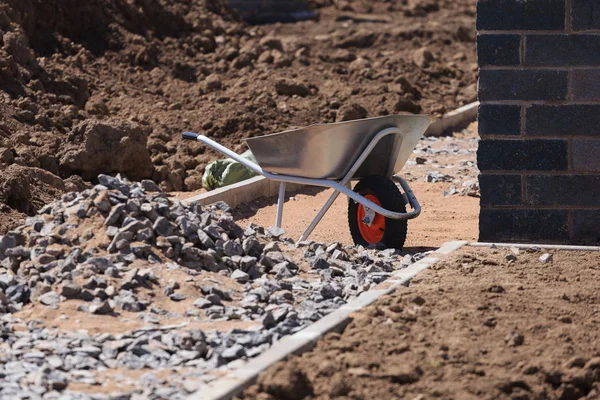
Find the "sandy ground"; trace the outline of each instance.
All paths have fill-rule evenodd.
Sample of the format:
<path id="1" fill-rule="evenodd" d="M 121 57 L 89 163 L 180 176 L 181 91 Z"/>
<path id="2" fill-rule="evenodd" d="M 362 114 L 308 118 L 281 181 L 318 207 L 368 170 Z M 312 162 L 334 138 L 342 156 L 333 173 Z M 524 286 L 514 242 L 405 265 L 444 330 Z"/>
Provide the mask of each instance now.
<path id="1" fill-rule="evenodd" d="M 428 247 L 439 247 L 445 242 L 452 240 L 477 240 L 478 228 L 479 198 L 454 196 L 444 197 L 440 194 L 449 186 L 443 183 L 429 183 L 418 181 L 410 184 L 422 207 L 422 212 L 419 217 L 409 222 L 409 231 L 404 249 Z M 298 239 L 328 198 L 333 193 L 333 189 L 323 190 L 310 188 L 294 195 L 286 201 L 283 219 L 283 226 L 290 237 Z M 335 203 L 312 234 L 310 239 L 321 242 L 339 241 L 345 244 L 352 244 L 347 221 L 347 199 L 343 196 L 339 196 Z M 266 204 L 263 208 L 257 209 L 253 215 L 239 221 L 242 226 L 252 222 L 262 226 L 273 226 L 275 222 L 276 200 L 264 199 L 253 203 L 251 206 Z"/>
<path id="2" fill-rule="evenodd" d="M 342 334 L 329 334 L 310 352 L 275 365 L 259 378 L 259 383 L 247 391 L 243 398 L 263 400 L 341 399 L 600 399 L 600 329 L 598 280 L 600 253 L 553 251 L 553 261 L 545 263 L 540 260 L 543 252 L 467 248 L 450 256 L 413 280 L 410 287 L 385 297 L 355 316 L 353 321 Z"/>

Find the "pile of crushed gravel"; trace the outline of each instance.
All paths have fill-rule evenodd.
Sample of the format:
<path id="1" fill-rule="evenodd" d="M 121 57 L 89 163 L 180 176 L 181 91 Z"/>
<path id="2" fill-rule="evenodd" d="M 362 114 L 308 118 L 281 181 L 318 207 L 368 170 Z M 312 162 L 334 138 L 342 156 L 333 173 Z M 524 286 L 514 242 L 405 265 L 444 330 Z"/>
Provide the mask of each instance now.
<path id="1" fill-rule="evenodd" d="M 308 242 L 294 244 L 281 229 L 250 226 L 244 229 L 234 222 L 224 202 L 206 208 L 173 201 L 152 181 L 130 182 L 123 178 L 100 175 L 98 185 L 80 192 L 71 192 L 44 207 L 22 226 L 0 237 L 0 314 L 4 313 L 1 338 L 0 375 L 5 383 L 0 390 L 0 395 L 13 398 L 42 395 L 48 398 L 70 390 L 72 384 L 92 385 L 92 392 L 105 392 L 97 373 L 103 371 L 140 370 L 173 370 L 168 380 L 160 380 L 149 371 L 147 377 L 141 380 L 122 377 L 131 387 L 123 392 L 154 398 L 177 398 L 213 377 L 206 372 L 234 366 L 233 362 L 258 355 L 281 337 L 294 333 L 344 304 L 388 277 L 394 270 L 411 264 L 417 256 L 403 255 L 393 249 L 381 250 Z M 78 322 L 87 319 L 97 331 L 73 330 Z M 195 329 L 187 325 L 210 323 L 224 324 L 214 329 Z M 132 321 L 142 326 L 125 332 L 114 327 Z M 46 318 L 52 311 L 61 315 L 53 320 Z"/>

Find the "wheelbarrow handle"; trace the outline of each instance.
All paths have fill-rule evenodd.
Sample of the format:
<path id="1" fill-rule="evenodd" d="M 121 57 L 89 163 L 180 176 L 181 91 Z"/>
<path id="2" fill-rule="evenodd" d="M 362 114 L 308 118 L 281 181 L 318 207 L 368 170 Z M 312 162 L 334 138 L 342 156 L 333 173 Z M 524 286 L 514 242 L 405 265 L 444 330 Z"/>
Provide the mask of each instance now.
<path id="1" fill-rule="evenodd" d="M 190 132 L 185 132 L 182 134 L 182 138 L 184 139 L 196 141 L 198 140 L 198 134 Z"/>

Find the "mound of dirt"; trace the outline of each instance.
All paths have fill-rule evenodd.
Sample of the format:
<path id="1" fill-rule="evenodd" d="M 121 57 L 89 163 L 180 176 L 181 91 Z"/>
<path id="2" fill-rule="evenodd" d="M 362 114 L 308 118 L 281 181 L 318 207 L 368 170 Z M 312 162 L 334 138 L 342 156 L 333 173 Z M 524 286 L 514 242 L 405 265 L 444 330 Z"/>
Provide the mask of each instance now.
<path id="1" fill-rule="evenodd" d="M 0 174 L 10 165 L 43 169 L 64 180 L 74 174 L 92 182 L 98 173 L 121 173 L 133 179 L 151 178 L 165 190 L 199 190 L 200 175 L 215 154 L 199 144 L 181 143 L 180 135 L 185 129 L 205 134 L 239 151 L 244 149 L 242 139 L 308 124 L 401 112 L 424 112 L 438 115 L 476 99 L 474 0 L 434 2 L 427 0 L 400 2 L 320 2 L 321 21 L 247 27 L 222 0 L 91 0 L 83 4 L 75 0 L 0 0 Z M 9 229 L 9 222 L 0 215 L 0 231 Z M 56 194 L 64 192 L 60 185 L 52 186 Z M 12 215 L 19 210 L 5 203 Z"/>
<path id="2" fill-rule="evenodd" d="M 356 315 L 354 320 L 342 334 L 332 333 L 319 342 L 313 351 L 274 366 L 259 378 L 258 384 L 247 390 L 243 399 L 326 399 L 330 398 L 377 399 L 397 398 L 408 399 L 596 399 L 600 397 L 600 353 L 597 279 L 600 256 L 596 253 L 556 251 L 551 256 L 538 251 L 480 249 L 466 249 L 435 265 L 408 288 L 387 296 Z"/>

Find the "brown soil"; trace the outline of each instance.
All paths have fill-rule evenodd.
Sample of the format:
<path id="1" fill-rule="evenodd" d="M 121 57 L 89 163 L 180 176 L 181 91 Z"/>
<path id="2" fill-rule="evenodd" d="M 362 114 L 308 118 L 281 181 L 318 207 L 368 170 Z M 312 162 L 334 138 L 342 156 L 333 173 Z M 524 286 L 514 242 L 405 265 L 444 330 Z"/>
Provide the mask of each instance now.
<path id="1" fill-rule="evenodd" d="M 422 215 L 408 222 L 408 236 L 404 248 L 409 251 L 421 248 L 437 248 L 447 241 L 456 240 L 476 241 L 478 236 L 479 197 L 452 195 L 444 196 L 444 192 L 449 190 L 452 184 L 447 182 L 430 183 L 426 181 L 427 171 L 438 170 L 457 179 L 459 188 L 461 182 L 476 181 L 478 172 L 475 163 L 477 124 L 473 123 L 468 129 L 454 134 L 453 138 L 442 139 L 433 143 L 432 148 L 437 150 L 448 148 L 448 142 L 462 150 L 469 150 L 468 154 L 456 155 L 443 152 L 425 155 L 412 155 L 400 174 L 406 178 L 422 207 Z M 320 188 L 308 187 L 289 195 L 285 204 L 282 224 L 287 236 L 297 240 L 332 193 L 332 189 L 324 190 Z M 325 243 L 337 241 L 346 244 L 353 244 L 347 221 L 347 197 L 340 195 L 313 233 L 309 239 Z M 275 226 L 277 198 L 261 198 L 253 202 L 239 206 L 235 211 L 239 224 L 243 226 L 253 222 L 261 226 Z M 417 157 L 427 157 L 426 164 L 418 164 L 414 162 Z M 416 148 L 423 147 L 430 143 L 426 138 Z M 471 167 L 462 166 L 468 162 L 472 163 Z"/>
<path id="2" fill-rule="evenodd" d="M 600 267 L 600 253 L 552 251 L 554 262 L 542 263 L 539 258 L 543 252 L 514 252 L 508 249 L 479 249 L 467 248 L 450 256 L 413 280 L 410 287 L 385 297 L 355 316 L 343 334 L 329 334 L 310 352 L 274 366 L 259 378 L 259 383 L 248 390 L 243 398 L 262 399 L 422 399 L 440 398 L 449 399 L 600 399 L 600 331 L 598 278 Z"/>
<path id="3" fill-rule="evenodd" d="M 474 28 L 475 0 L 377 2 L 355 1 L 314 1 L 321 14 L 321 21 L 247 27 L 219 0 L 128 0 L 96 0 L 83 3 L 76 1 L 0 0 L 0 205 L 0 234 L 15 226 L 16 215 L 34 214 L 45 202 L 72 188 L 62 181 L 74 175 L 91 181 L 99 173 L 123 173 L 133 179 L 152 178 L 168 191 L 199 190 L 203 168 L 216 155 L 199 144 L 181 143 L 180 134 L 186 129 L 206 134 L 237 150 L 244 149 L 241 139 L 304 125 L 399 112 L 422 112 L 438 115 L 476 99 L 475 32 Z M 39 187 L 30 177 L 30 168 L 41 168 L 56 178 Z M 12 178 L 25 190 L 15 199 L 14 186 L 5 183 Z M 23 172 L 8 169 L 15 164 L 27 170 Z"/>

